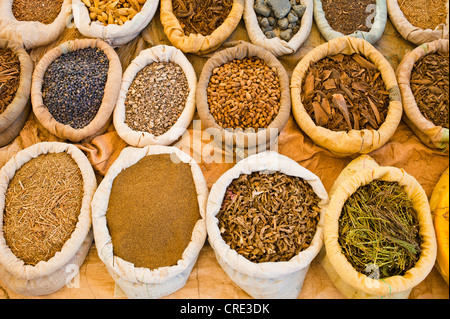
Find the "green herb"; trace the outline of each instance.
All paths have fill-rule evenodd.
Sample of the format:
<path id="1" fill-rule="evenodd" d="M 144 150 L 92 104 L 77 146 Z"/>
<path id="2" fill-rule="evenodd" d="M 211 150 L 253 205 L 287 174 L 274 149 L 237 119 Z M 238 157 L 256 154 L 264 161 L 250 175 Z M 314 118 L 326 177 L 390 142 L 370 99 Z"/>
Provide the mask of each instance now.
<path id="1" fill-rule="evenodd" d="M 348 260 L 357 271 L 364 273 L 368 265 L 376 265 L 380 272 L 380 278 L 404 274 L 413 267 L 419 258 L 421 250 L 420 245 L 421 241 L 417 216 L 411 201 L 400 185 L 396 182 L 389 182 L 376 180 L 366 185 L 359 187 L 356 192 L 349 197 L 343 207 L 342 213 L 339 219 L 339 243 Z"/>

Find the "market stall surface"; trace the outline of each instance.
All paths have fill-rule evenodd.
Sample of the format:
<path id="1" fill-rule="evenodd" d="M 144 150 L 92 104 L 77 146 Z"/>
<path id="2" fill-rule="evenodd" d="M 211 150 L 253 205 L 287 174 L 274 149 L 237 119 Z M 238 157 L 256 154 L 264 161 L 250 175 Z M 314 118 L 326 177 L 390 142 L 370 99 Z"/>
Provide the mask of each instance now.
<path id="1" fill-rule="evenodd" d="M 393 166 L 401 168 L 416 178 L 430 197 L 434 187 L 449 164 L 448 155 L 426 147 L 402 121 L 396 132 L 389 142 L 379 149 L 369 154 L 380 166 Z M 351 161 L 354 157 L 337 157 L 326 150 L 315 145 L 310 138 L 301 131 L 291 115 L 287 125 L 280 134 L 275 150 L 297 162 L 318 176 L 328 191 L 343 168 Z M 77 276 L 63 288 L 50 295 L 35 297 L 30 297 L 17 294 L 7 289 L 0 280 L 0 298 L 23 299 L 31 298 L 62 299 L 100 299 L 127 298 L 116 284 L 100 259 L 93 244 Z M 206 242 L 185 286 L 164 299 L 217 299 L 246 299 L 251 297 L 234 283 L 230 279 L 218 264 L 211 246 Z M 117 134 L 111 124 L 107 132 L 76 144 L 88 157 L 100 181 L 126 144 Z M 321 253 L 311 265 L 298 299 L 337 299 L 345 297 L 333 284 L 321 264 Z M 123 70 L 141 50 L 160 44 L 170 45 L 161 25 L 158 11 L 153 20 L 136 39 L 116 50 L 122 62 Z M 12 143 L 0 149 L 0 166 L 4 165 L 15 153 L 40 141 L 62 141 L 50 133 L 38 123 L 32 113 L 20 134 Z M 406 42 L 388 21 L 383 37 L 374 45 L 388 59 L 395 71 L 404 55 L 416 46 Z M 424 281 L 414 288 L 408 298 L 412 299 L 449 299 L 448 286 L 435 267 Z M 197 159 L 200 151 L 210 142 L 209 137 L 204 134 L 197 113 L 186 134 L 173 144 Z M 314 24 L 309 38 L 296 53 L 279 58 L 290 77 L 294 68 L 305 54 L 325 41 Z M 220 176 L 234 165 L 234 163 L 215 163 L 199 162 L 209 189 Z M 35 63 L 50 49 L 67 40 L 82 37 L 74 28 L 69 28 L 50 46 L 35 48 L 29 52 Z M 241 40 L 250 42 L 242 19 L 240 24 L 223 46 L 228 47 Z M 186 54 L 199 77 L 204 64 L 211 55 L 201 57 L 190 54 Z M 192 143 L 193 139 L 201 139 L 196 143 Z M 200 145 L 200 149 L 192 146 Z"/>

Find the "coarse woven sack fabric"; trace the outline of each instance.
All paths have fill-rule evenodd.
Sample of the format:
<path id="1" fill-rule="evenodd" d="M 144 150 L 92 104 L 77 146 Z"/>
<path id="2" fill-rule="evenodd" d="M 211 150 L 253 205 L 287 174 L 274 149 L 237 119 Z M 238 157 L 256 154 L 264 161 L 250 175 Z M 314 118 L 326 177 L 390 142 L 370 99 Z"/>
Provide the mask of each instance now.
<path id="1" fill-rule="evenodd" d="M 18 118 L 6 129 L 2 132 L 0 134 L 0 147 L 7 145 L 17 137 L 25 124 L 31 111 L 31 104 L 28 100 L 23 111 L 23 112 L 19 114 Z"/>
<path id="2" fill-rule="evenodd" d="M 163 45 L 159 45 L 142 51 L 130 64 L 123 75 L 122 82 L 122 86 L 114 112 L 114 126 L 119 136 L 131 146 L 142 147 L 149 145 L 169 145 L 178 139 L 186 130 L 190 124 L 196 111 L 195 100 L 195 95 L 197 83 L 197 77 L 194 68 L 182 52 L 174 47 Z M 146 66 L 155 62 L 171 62 L 175 63 L 181 67 L 187 79 L 189 87 L 189 92 L 184 109 L 177 121 L 168 131 L 161 135 L 157 136 L 147 132 L 141 132 L 132 130 L 125 122 L 126 118 L 126 111 L 125 102 L 129 88 L 137 74 L 140 71 Z"/>
<path id="3" fill-rule="evenodd" d="M 413 43 L 417 45 L 420 45 L 428 42 L 432 42 L 441 39 L 449 39 L 449 3 L 447 0 L 447 14 L 446 23 L 438 25 L 434 30 L 430 29 L 424 29 L 414 26 L 407 20 L 398 3 L 398 0 L 386 0 L 387 4 L 388 12 L 390 20 L 396 29 L 401 35 L 404 39 Z"/>
<path id="4" fill-rule="evenodd" d="M 72 0 L 64 0 L 59 14 L 55 20 L 50 24 L 46 24 L 36 21 L 18 21 L 14 16 L 12 12 L 12 4 L 14 0 L 0 0 L 0 38 L 11 40 L 22 44 L 25 49 L 31 49 L 37 47 L 46 45 L 51 43 L 58 38 L 71 23 L 72 5 Z"/>
<path id="5" fill-rule="evenodd" d="M 364 154 L 369 153 L 381 147 L 389 140 L 396 130 L 401 120 L 403 111 L 400 92 L 395 73 L 391 65 L 381 53 L 373 46 L 368 42 L 362 39 L 351 37 L 340 37 L 323 44 L 310 51 L 297 65 L 292 73 L 291 84 L 292 108 L 294 117 L 301 129 L 318 145 L 330 151 L 338 156 L 351 156 L 359 153 Z M 375 65 L 380 72 L 386 88 L 390 95 L 390 102 L 388 108 L 388 112 L 385 120 L 378 130 L 369 130 L 333 131 L 316 125 L 305 109 L 301 99 L 302 85 L 310 67 L 310 62 L 316 62 L 328 56 L 334 55 L 339 53 L 350 55 L 356 53 L 365 57 Z"/>
<path id="6" fill-rule="evenodd" d="M 197 111 L 204 127 L 214 136 L 221 141 L 232 141 L 238 150 L 246 148 L 254 148 L 263 144 L 269 143 L 275 139 L 284 127 L 289 119 L 291 108 L 291 102 L 289 94 L 289 78 L 286 71 L 281 63 L 274 55 L 264 48 L 245 42 L 239 41 L 235 46 L 216 52 L 205 64 L 203 68 L 197 86 L 196 99 Z M 279 113 L 266 129 L 253 130 L 227 129 L 218 125 L 210 112 L 208 103 L 207 90 L 214 68 L 219 67 L 235 59 L 241 60 L 247 57 L 254 57 L 261 58 L 271 68 L 275 67 L 280 82 L 281 96 Z"/>
<path id="7" fill-rule="evenodd" d="M 33 296 L 48 295 L 58 290 L 68 283 L 76 276 L 88 253 L 93 239 L 91 219 L 91 201 L 97 186 L 97 183 L 93 169 L 89 161 L 82 151 L 73 145 L 59 142 L 41 142 L 33 145 L 19 152 L 0 169 L 0 211 L 4 212 L 5 202 L 5 196 L 9 182 L 14 176 L 17 170 L 30 160 L 43 154 L 67 152 L 76 162 L 82 174 L 84 191 L 81 208 L 76 227 L 71 236 L 65 243 L 60 251 L 47 261 L 42 261 L 34 266 L 26 264 L 15 256 L 7 245 L 3 233 L 3 212 L 0 217 L 0 260 L 0 276 L 3 283 L 16 293 Z"/>
<path id="8" fill-rule="evenodd" d="M 22 45 L 11 41 L 0 39 L 0 48 L 8 48 L 18 57 L 20 64 L 20 79 L 19 86 L 13 100 L 0 115 L 0 148 L 10 143 L 18 135 L 30 113 L 31 107 L 29 100 L 31 88 L 31 83 L 34 65 L 28 53 L 23 49 Z"/>
<path id="9" fill-rule="evenodd" d="M 449 283 L 449 205 L 449 168 L 447 167 L 433 190 L 430 200 L 430 207 L 433 218 L 437 241 L 437 250 L 436 267 L 448 285 Z"/>
<path id="10" fill-rule="evenodd" d="M 198 255 L 206 240 L 206 227 L 205 223 L 206 203 L 208 196 L 208 189 L 202 172 L 198 164 L 188 155 L 175 147 L 153 145 L 140 148 L 128 147 L 124 149 L 107 173 L 97 189 L 92 202 L 92 218 L 95 243 L 99 257 L 116 283 L 129 299 L 154 299 L 166 296 L 182 288 L 185 284 L 197 260 Z M 151 270 L 143 267 L 136 267 L 131 263 L 114 255 L 112 241 L 107 227 L 106 214 L 111 190 L 115 177 L 123 170 L 135 164 L 145 156 L 151 156 L 157 154 L 171 154 L 175 159 L 185 163 L 189 163 L 197 192 L 198 203 L 201 217 L 195 225 L 190 242 L 183 253 L 182 257 L 176 265 Z"/>
<path id="11" fill-rule="evenodd" d="M 173 12 L 172 0 L 161 0 L 160 15 L 161 24 L 164 28 L 164 32 L 173 46 L 185 53 L 191 53 L 199 55 L 204 55 L 216 50 L 222 45 L 237 27 L 242 17 L 244 10 L 244 0 L 234 0 L 234 2 L 230 13 L 223 23 L 209 35 L 205 36 L 200 34 L 190 34 L 186 36 L 178 20 Z"/>
<path id="12" fill-rule="evenodd" d="M 276 56 L 288 55 L 296 52 L 309 36 L 311 31 L 313 19 L 313 0 L 301 0 L 301 4 L 306 6 L 306 10 L 301 20 L 301 25 L 300 29 L 289 42 L 277 37 L 270 39 L 265 36 L 258 23 L 257 16 L 253 8 L 254 6 L 255 0 L 245 0 L 245 6 L 244 15 L 245 25 L 250 39 L 253 44 L 260 46 L 268 50 Z"/>
<path id="13" fill-rule="evenodd" d="M 73 19 L 76 27 L 85 37 L 102 39 L 109 44 L 114 47 L 122 46 L 137 37 L 142 30 L 148 25 L 153 18 L 157 10 L 159 4 L 159 0 L 147 0 L 140 12 L 139 12 L 130 20 L 129 20 L 122 25 L 110 24 L 106 26 L 97 21 L 92 22 L 89 13 L 88 7 L 80 0 L 72 0 L 73 4 Z"/>
<path id="14" fill-rule="evenodd" d="M 77 39 L 73 41 L 68 41 L 50 50 L 41 58 L 36 66 L 33 74 L 31 92 L 31 99 L 33 112 L 40 123 L 50 132 L 60 138 L 69 140 L 73 142 L 78 142 L 95 135 L 100 134 L 106 130 L 112 120 L 112 115 L 120 91 L 122 76 L 122 67 L 118 55 L 112 47 L 102 40 L 98 39 Z M 75 129 L 68 125 L 57 122 L 43 103 L 42 92 L 43 81 L 46 70 L 53 61 L 63 54 L 85 48 L 99 48 L 104 52 L 109 60 L 109 66 L 103 99 L 97 114 L 94 118 L 88 125 L 81 129 Z"/>
<path id="15" fill-rule="evenodd" d="M 425 145 L 431 148 L 436 148 L 448 153 L 449 133 L 449 129 L 435 124 L 424 117 L 418 106 L 410 85 L 411 74 L 417 61 L 428 54 L 438 52 L 449 52 L 449 39 L 441 39 L 429 43 L 425 43 L 419 46 L 405 55 L 402 60 L 396 71 L 399 86 L 402 97 L 404 111 L 403 120 Z"/>
<path id="16" fill-rule="evenodd" d="M 323 218 L 328 200 L 328 194 L 319 178 L 308 170 L 289 158 L 272 151 L 267 151 L 250 156 L 238 162 L 235 166 L 224 173 L 212 186 L 208 200 L 206 218 L 206 222 L 209 242 L 214 251 L 218 262 L 230 278 L 241 288 L 254 298 L 263 299 L 292 299 L 298 297 L 310 265 L 321 249 L 323 244 Z M 219 213 L 227 188 L 233 180 L 244 174 L 263 172 L 280 172 L 292 176 L 300 177 L 309 183 L 320 200 L 319 205 L 321 211 L 320 218 L 316 231 L 310 246 L 286 262 L 271 262 L 255 263 L 250 261 L 235 251 L 223 240 L 218 224 L 217 214 Z"/>
<path id="17" fill-rule="evenodd" d="M 324 237 L 326 254 L 322 260 L 322 265 L 337 288 L 348 298 L 361 299 L 372 299 L 376 298 L 393 299 L 407 299 L 412 289 L 420 283 L 430 272 L 434 267 L 437 249 L 436 238 L 427 195 L 417 180 L 402 169 L 394 167 L 381 167 L 369 155 L 362 155 L 348 164 L 337 178 L 330 192 L 330 200 L 325 214 Z M 361 186 L 368 184 L 375 180 L 394 181 L 399 183 L 413 203 L 413 207 L 417 214 L 420 229 L 419 233 L 422 240 L 420 257 L 416 264 L 402 276 L 395 276 L 379 279 L 370 275 L 365 275 L 355 270 L 342 252 L 339 242 L 339 219 L 343 206 L 348 198 Z"/>
<path id="18" fill-rule="evenodd" d="M 367 41 L 372 44 L 376 43 L 382 36 L 384 32 L 386 26 L 387 20 L 387 9 L 386 0 L 376 0 L 375 16 L 373 21 L 365 21 L 371 24 L 371 28 L 368 32 L 358 30 L 351 34 L 346 35 L 331 28 L 329 23 L 326 18 L 323 8 L 321 0 L 314 0 L 314 19 L 319 30 L 326 40 L 329 41 L 336 38 L 344 36 L 349 36 L 363 39 Z M 365 12 L 373 12 L 372 8 L 367 8 Z"/>

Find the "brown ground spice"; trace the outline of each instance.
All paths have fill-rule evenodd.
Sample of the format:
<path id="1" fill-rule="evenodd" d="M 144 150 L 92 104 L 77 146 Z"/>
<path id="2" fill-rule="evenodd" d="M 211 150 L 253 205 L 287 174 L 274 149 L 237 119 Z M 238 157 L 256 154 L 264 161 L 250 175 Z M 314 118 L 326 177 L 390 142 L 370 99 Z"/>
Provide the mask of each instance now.
<path id="1" fill-rule="evenodd" d="M 147 155 L 134 165 L 124 170 L 115 178 L 111 191 L 106 217 L 113 247 L 114 255 L 132 263 L 137 267 L 155 269 L 160 267 L 176 265 L 191 240 L 193 229 L 200 216 L 196 190 L 190 166 L 186 163 L 174 163 L 169 154 Z"/>
<path id="2" fill-rule="evenodd" d="M 326 18 L 332 29 L 347 35 L 351 34 L 358 30 L 368 32 L 370 31 L 371 27 L 367 20 L 374 13 L 370 6 L 374 6 L 377 2 L 374 0 L 322 0 L 322 5 Z"/>
<path id="3" fill-rule="evenodd" d="M 418 27 L 422 29 L 435 29 L 438 25 L 446 22 L 447 12 L 447 4 L 448 0 L 398 0 L 399 6 L 405 17 L 413 26 Z"/>
<path id="4" fill-rule="evenodd" d="M 41 155 L 29 161 L 17 170 L 8 187 L 5 198 L 5 206 L 3 214 L 3 230 L 6 243 L 11 249 L 15 256 L 29 265 L 35 265 L 41 261 L 47 261 L 60 250 L 75 230 L 81 208 L 84 191 L 82 174 L 77 164 L 69 154 L 64 153 L 51 153 Z"/>
<path id="5" fill-rule="evenodd" d="M 12 7 L 12 12 L 17 21 L 36 21 L 40 22 L 44 24 L 50 24 L 56 19 L 59 14 L 61 10 L 62 4 L 64 0 L 13 0 Z"/>

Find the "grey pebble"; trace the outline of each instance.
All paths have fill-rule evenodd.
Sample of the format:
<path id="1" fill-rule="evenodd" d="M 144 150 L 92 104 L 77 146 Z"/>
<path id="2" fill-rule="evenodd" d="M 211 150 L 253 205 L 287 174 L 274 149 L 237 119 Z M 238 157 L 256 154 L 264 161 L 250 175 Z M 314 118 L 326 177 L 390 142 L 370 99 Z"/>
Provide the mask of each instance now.
<path id="1" fill-rule="evenodd" d="M 269 39 L 275 38 L 276 36 L 275 32 L 273 31 L 267 31 L 263 34 L 265 34 L 265 36 Z"/>
<path id="2" fill-rule="evenodd" d="M 283 30 L 280 34 L 280 38 L 286 41 L 288 41 L 292 38 L 293 34 L 293 33 L 292 29 L 285 29 L 287 30 Z"/>
<path id="3" fill-rule="evenodd" d="M 264 28 L 266 28 L 270 26 L 270 24 L 268 20 L 268 18 L 263 18 L 260 22 L 260 26 Z"/>
<path id="4" fill-rule="evenodd" d="M 289 24 L 289 22 L 287 18 L 282 19 L 278 20 L 278 26 L 283 30 L 287 29 Z"/>
<path id="5" fill-rule="evenodd" d="M 287 16 L 287 15 L 290 11 L 292 7 L 289 1 L 290 0 L 265 0 L 265 4 L 272 9 L 276 18 L 281 19 Z"/>
<path id="6" fill-rule="evenodd" d="M 254 4 L 254 9 L 256 13 L 260 14 L 262 16 L 266 17 L 270 16 L 271 10 L 270 8 L 263 3 L 260 2 L 255 5 Z"/>
<path id="7" fill-rule="evenodd" d="M 302 5 L 297 5 L 292 7 L 293 11 L 297 14 L 297 16 L 301 18 L 304 14 L 306 10 L 306 6 Z"/>
<path id="8" fill-rule="evenodd" d="M 292 13 L 289 13 L 287 17 L 287 18 L 290 23 L 294 23 L 298 21 L 298 17 Z"/>

